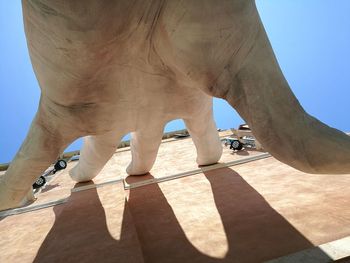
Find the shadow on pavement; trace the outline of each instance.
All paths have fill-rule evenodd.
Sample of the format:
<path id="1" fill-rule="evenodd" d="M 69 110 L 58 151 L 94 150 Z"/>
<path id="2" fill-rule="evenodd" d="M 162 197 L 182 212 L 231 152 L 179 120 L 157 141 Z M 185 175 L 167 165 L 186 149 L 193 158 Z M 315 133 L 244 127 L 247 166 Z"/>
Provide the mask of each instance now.
<path id="1" fill-rule="evenodd" d="M 46 237 L 39 250 L 34 262 L 143 262 L 204 262 L 261 262 L 313 247 L 311 243 L 267 203 L 264 198 L 237 173 L 229 168 L 222 168 L 203 173 L 210 183 L 216 207 L 222 221 L 228 242 L 228 251 L 225 257 L 221 259 L 211 257 L 202 253 L 192 245 L 178 221 L 174 212 L 158 184 L 153 184 L 130 190 L 128 200 L 125 206 L 120 240 L 116 240 L 112 237 L 107 228 L 105 211 L 101 203 L 96 189 L 92 189 L 73 193 L 69 201 L 65 204 L 54 208 L 56 219 L 52 228 Z M 211 225 L 208 225 L 208 232 L 203 234 L 203 238 L 210 238 Z M 192 201 L 190 195 L 187 202 L 189 207 Z M 196 211 L 193 211 L 192 217 L 196 217 Z M 203 212 L 207 207 L 199 207 Z M 146 177 L 153 177 L 149 173 Z"/>

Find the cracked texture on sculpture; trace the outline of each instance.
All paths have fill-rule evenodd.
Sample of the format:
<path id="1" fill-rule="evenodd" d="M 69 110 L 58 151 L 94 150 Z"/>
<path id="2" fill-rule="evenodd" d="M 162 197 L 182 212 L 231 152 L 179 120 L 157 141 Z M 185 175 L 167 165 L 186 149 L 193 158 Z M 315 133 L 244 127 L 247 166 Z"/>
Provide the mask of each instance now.
<path id="1" fill-rule="evenodd" d="M 20 206 L 32 198 L 31 186 L 36 179 L 62 152 L 75 139 L 85 136 L 80 161 L 71 172 L 72 178 L 79 182 L 93 179 L 113 154 L 122 137 L 127 133 L 132 132 L 131 148 L 132 160 L 127 169 L 128 173 L 134 175 L 144 174 L 152 168 L 162 137 L 164 125 L 171 120 L 179 118 L 184 120 L 196 147 L 198 165 L 215 164 L 220 158 L 222 150 L 213 118 L 212 97 L 224 98 L 241 115 L 266 150 L 279 160 L 300 170 L 310 173 L 350 173 L 350 140 L 347 135 L 322 123 L 305 112 L 293 94 L 279 67 L 258 14 L 254 1 L 250 0 L 225 1 L 201 0 L 173 1 L 160 0 L 148 1 L 116 1 L 98 0 L 76 1 L 23 0 L 23 12 L 26 36 L 31 60 L 41 89 L 41 97 L 38 110 L 25 140 L 5 175 L 0 178 L 0 210 Z"/>

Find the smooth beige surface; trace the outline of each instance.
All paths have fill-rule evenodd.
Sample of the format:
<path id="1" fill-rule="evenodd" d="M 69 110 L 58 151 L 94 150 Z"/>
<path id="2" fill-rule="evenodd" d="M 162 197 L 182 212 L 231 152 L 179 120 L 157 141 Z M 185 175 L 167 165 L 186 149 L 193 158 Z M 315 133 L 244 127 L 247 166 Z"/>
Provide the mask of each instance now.
<path id="1" fill-rule="evenodd" d="M 121 183 L 116 183 L 89 190 L 74 192 L 65 204 L 53 207 L 0 219 L 0 262 L 95 262 L 99 261 L 114 262 L 260 262 L 277 258 L 333 241 L 350 235 L 350 175 L 313 175 L 300 172 L 282 163 L 272 157 L 228 168 L 222 168 L 158 184 L 154 184 L 125 191 Z M 157 162 L 162 163 L 164 170 L 156 169 L 146 176 L 128 177 L 126 182 L 137 182 L 171 172 L 171 166 L 176 171 L 192 167 L 195 157 L 190 138 L 161 144 L 165 154 L 159 154 Z M 83 184 L 72 186 L 68 173 L 75 163 L 70 163 L 68 168 L 59 173 L 49 184 L 44 192 L 38 195 L 38 202 L 51 201 L 66 195 L 68 190 L 73 187 L 77 189 Z M 115 165 L 127 164 L 130 152 L 120 150 L 114 155 L 115 163 L 108 163 L 105 169 L 106 178 L 98 177 L 99 183 L 107 182 L 122 175 L 112 171 Z M 222 158 L 229 160 L 246 157 L 243 152 L 233 155 L 226 148 Z M 168 162 L 166 152 L 171 150 L 178 159 Z M 329 257 L 317 248 L 314 253 L 323 258 Z M 254 150 L 245 154 L 255 154 Z"/>

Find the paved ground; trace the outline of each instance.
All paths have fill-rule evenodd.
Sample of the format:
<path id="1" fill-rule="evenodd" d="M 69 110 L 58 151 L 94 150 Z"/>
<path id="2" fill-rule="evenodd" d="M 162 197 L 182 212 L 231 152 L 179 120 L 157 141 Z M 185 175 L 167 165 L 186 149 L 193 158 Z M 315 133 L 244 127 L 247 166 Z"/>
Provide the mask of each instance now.
<path id="1" fill-rule="evenodd" d="M 66 198 L 63 204 L 17 215 L 0 218 L 0 262 L 165 262 L 261 262 L 271 260 L 297 252 L 298 262 L 330 262 L 332 258 L 343 258 L 350 244 L 345 242 L 350 234 L 350 175 L 312 175 L 303 173 L 283 164 L 271 157 L 235 166 L 215 169 L 168 181 L 125 190 L 124 186 L 136 185 L 141 181 L 157 179 L 198 169 L 195 163 L 195 149 L 190 139 L 169 140 L 161 145 L 157 162 L 149 175 L 118 180 L 126 177 L 125 169 L 130 160 L 130 151 L 126 148 L 118 151 L 94 181 L 95 187 L 87 190 L 83 190 L 86 185 L 76 185 L 69 179 L 68 172 L 75 163 L 70 163 L 67 169 L 59 173 L 39 195 L 37 200 L 32 206 Z M 232 154 L 231 150 L 225 149 L 221 162 L 228 162 L 262 154 L 257 151 L 244 151 Z M 320 245 L 326 245 L 335 240 L 342 240 L 343 254 L 335 250 L 330 251 Z M 305 261 L 312 250 L 313 256 L 320 261 Z M 281 259 L 277 262 L 295 262 L 295 256 L 293 261 L 289 258 Z"/>

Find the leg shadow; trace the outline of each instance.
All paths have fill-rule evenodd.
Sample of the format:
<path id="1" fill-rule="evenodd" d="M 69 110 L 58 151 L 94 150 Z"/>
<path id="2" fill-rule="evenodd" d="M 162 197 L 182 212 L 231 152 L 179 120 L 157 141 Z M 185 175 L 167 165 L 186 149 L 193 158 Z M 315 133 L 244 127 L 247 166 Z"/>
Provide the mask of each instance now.
<path id="1" fill-rule="evenodd" d="M 153 184 L 130 190 L 128 203 L 139 238 L 144 257 L 145 263 L 162 262 L 261 262 L 272 259 L 305 249 L 313 247 L 311 243 L 267 203 L 264 198 L 235 172 L 228 168 L 223 168 L 206 172 L 204 173 L 211 185 L 216 206 L 226 233 L 229 250 L 225 258 L 221 259 L 213 258 L 198 251 L 187 238 L 166 198 L 158 185 Z M 187 204 L 191 206 L 191 196 Z M 208 233 L 203 233 L 203 238 L 208 236 Z M 149 173 L 147 180 L 153 178 Z M 189 216 L 196 217 L 195 213 Z"/>
<path id="2" fill-rule="evenodd" d="M 313 247 L 313 244 L 309 241 L 296 229 L 269 205 L 264 198 L 237 173 L 229 168 L 222 168 L 214 170 L 203 172 L 211 185 L 212 190 L 216 206 L 219 213 L 228 239 L 229 247 L 229 251 L 224 261 L 227 262 L 262 262 L 290 254 L 295 252 Z M 324 258 L 329 258 L 323 251 L 319 250 L 319 254 Z"/>
<path id="3" fill-rule="evenodd" d="M 158 184 L 151 184 L 130 190 L 128 201 L 128 205 L 130 209 L 133 221 L 140 241 L 145 263 L 149 263 L 186 262 L 216 262 L 216 260 L 200 253 L 188 240 L 175 215 Z M 134 182 L 136 178 L 130 177 L 126 179 L 128 183 Z M 154 178 L 151 174 L 147 174 L 142 179 L 150 179 Z"/>
<path id="4" fill-rule="evenodd" d="M 77 192 L 73 192 L 67 203 L 54 207 L 54 211 L 56 218 L 53 226 L 41 246 L 34 261 L 35 262 L 133 262 L 142 262 L 142 255 L 137 242 L 136 249 L 129 249 L 135 244 L 130 244 L 130 239 L 138 240 L 136 235 L 130 236 L 136 231 L 129 226 L 132 225 L 130 215 L 125 206 L 120 240 L 114 239 L 109 232 L 106 222 L 106 217 L 104 209 L 100 201 L 96 188 Z M 135 254 L 135 250 L 139 252 Z"/>

